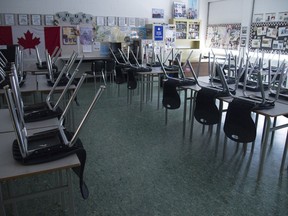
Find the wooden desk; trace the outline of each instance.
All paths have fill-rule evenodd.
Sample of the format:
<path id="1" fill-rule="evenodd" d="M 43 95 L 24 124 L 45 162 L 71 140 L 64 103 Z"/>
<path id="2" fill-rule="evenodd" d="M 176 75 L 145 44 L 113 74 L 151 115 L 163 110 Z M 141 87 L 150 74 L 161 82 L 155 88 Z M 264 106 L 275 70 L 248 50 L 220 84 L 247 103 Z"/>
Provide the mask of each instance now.
<path id="1" fill-rule="evenodd" d="M 287 115 L 288 113 L 288 101 L 279 100 L 275 102 L 275 106 L 274 107 L 270 109 L 257 110 L 253 111 L 257 114 L 263 115 L 265 119 L 264 121 L 263 136 L 262 142 L 261 145 L 261 149 L 259 165 L 257 180 L 259 181 L 262 175 L 264 162 L 266 155 L 269 133 L 279 129 L 286 128 L 288 128 L 288 124 L 284 124 L 279 126 L 272 125 L 271 122 L 271 118 L 275 118 L 279 116 Z M 281 163 L 280 172 L 282 171 L 285 165 L 285 161 L 288 147 L 288 133 L 287 135 L 283 152 L 282 162 Z M 190 140 L 192 140 L 193 129 L 194 119 L 193 112 L 195 107 L 195 103 L 193 103 L 193 107 L 191 113 L 192 115 L 190 133 Z M 190 89 L 192 91 L 196 91 L 196 92 L 200 90 L 200 86 L 187 86 L 183 87 L 186 89 Z M 221 101 L 220 102 L 224 101 L 229 103 L 233 99 L 229 97 L 222 98 L 217 98 Z M 208 84 L 209 83 L 200 81 L 203 86 L 208 85 Z M 256 94 L 258 93 L 246 91 L 249 94 Z M 220 133 L 220 127 L 217 128 L 217 133 Z M 243 90 L 238 90 L 241 91 L 241 93 L 236 95 L 242 95 L 242 91 Z M 206 76 L 203 80 L 207 79 L 207 77 Z M 268 98 L 273 100 L 275 99 L 273 98 Z M 185 118 L 182 120 L 184 121 L 187 119 Z M 219 108 L 221 110 L 222 108 L 223 107 Z"/>
<path id="2" fill-rule="evenodd" d="M 26 78 L 23 84 L 20 88 L 21 93 L 26 94 L 33 94 L 33 100 L 35 103 L 35 96 L 34 94 L 37 90 L 38 84 L 37 86 L 37 81 L 36 76 L 32 75 L 28 73 L 26 76 Z M 2 89 L 0 89 L 1 102 L 1 106 L 0 107 L 4 104 L 6 104 L 3 102 L 7 100 L 4 100 L 5 96 L 4 95 L 4 90 Z"/>
<path id="3" fill-rule="evenodd" d="M 32 61 L 24 61 L 24 63 L 23 67 L 24 67 L 23 71 L 25 72 L 29 72 L 33 74 L 33 75 L 40 74 L 48 74 L 48 69 L 39 69 L 36 64 L 36 62 Z"/>
<path id="4" fill-rule="evenodd" d="M 74 208 L 73 191 L 70 172 L 70 169 L 81 165 L 76 155 L 71 155 L 67 157 L 47 163 L 40 164 L 34 165 L 30 165 L 24 166 L 17 162 L 13 159 L 11 147 L 12 143 L 15 138 L 14 133 L 9 133 L 1 133 L 0 136 L 1 143 L 0 144 L 1 148 L 0 149 L 0 215 L 6 216 L 5 207 L 6 204 L 14 204 L 18 201 L 34 198 L 38 196 L 48 195 L 49 194 L 59 192 L 57 193 L 62 193 L 68 189 L 70 206 L 69 210 L 71 215 L 75 214 Z M 7 199 L 3 197 L 2 190 L 2 185 L 7 181 L 40 174 L 45 173 L 50 173 L 61 170 L 65 170 L 67 174 L 67 183 L 52 189 L 32 194 L 22 195 L 19 197 L 10 197 Z"/>
<path id="5" fill-rule="evenodd" d="M 137 72 L 138 75 L 140 75 L 140 111 L 142 111 L 144 101 L 145 93 L 145 83 L 146 85 L 146 101 L 148 101 L 149 97 L 152 101 L 153 89 L 153 84 L 154 80 L 153 79 L 155 76 L 158 77 L 158 84 L 157 109 L 159 109 L 160 105 L 160 92 L 161 80 L 160 76 L 164 74 L 164 73 L 161 68 L 162 67 L 152 67 L 152 71 L 148 72 Z M 178 71 L 167 71 L 168 74 L 174 73 L 178 73 Z"/>
<path id="6" fill-rule="evenodd" d="M 47 130 L 47 128 L 51 129 L 53 128 L 57 128 L 59 124 L 59 122 L 57 118 L 52 118 L 54 119 L 49 119 L 41 121 L 26 123 L 26 127 L 28 131 L 28 135 L 29 134 L 31 130 L 40 129 Z M 1 122 L 5 122 L 5 124 L 0 124 L 0 133 L 3 133 L 14 132 L 14 129 L 12 121 L 10 115 L 9 109 L 0 109 L 0 120 Z"/>

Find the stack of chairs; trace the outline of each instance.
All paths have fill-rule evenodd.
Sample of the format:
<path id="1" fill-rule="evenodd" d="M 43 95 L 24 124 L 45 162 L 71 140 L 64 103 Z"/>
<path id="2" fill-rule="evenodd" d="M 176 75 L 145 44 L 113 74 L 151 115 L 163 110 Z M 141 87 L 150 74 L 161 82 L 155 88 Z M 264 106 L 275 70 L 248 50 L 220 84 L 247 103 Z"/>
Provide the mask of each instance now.
<path id="1" fill-rule="evenodd" d="M 83 198 L 87 199 L 89 195 L 89 191 L 84 181 L 84 177 L 83 177 L 86 158 L 86 152 L 82 143 L 79 137 L 79 133 L 93 108 L 100 97 L 106 86 L 101 86 L 95 95 L 90 105 L 76 130 L 72 132 L 66 129 L 64 122 L 70 107 L 85 79 L 87 74 L 84 73 L 81 77 L 75 89 L 59 119 L 59 123 L 57 127 L 53 129 L 49 129 L 30 135 L 27 134 L 25 117 L 22 108 L 22 102 L 19 98 L 22 96 L 15 97 L 15 89 L 11 89 L 7 84 L 4 88 L 5 94 L 8 106 L 11 116 L 15 132 L 16 138 L 11 145 L 13 146 L 12 151 L 14 159 L 20 163 L 26 165 L 44 163 L 62 158 L 72 154 L 77 154 L 81 165 L 80 167 L 72 168 L 79 177 L 80 181 L 80 190 Z"/>

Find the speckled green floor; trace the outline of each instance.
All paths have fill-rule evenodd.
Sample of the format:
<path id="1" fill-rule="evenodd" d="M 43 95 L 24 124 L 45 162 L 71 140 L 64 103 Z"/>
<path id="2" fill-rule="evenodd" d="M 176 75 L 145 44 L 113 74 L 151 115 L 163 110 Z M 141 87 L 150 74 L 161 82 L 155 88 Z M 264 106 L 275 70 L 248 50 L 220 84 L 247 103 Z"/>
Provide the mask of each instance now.
<path id="1" fill-rule="evenodd" d="M 156 96 L 151 103 L 144 104 L 142 113 L 139 108 L 139 96 L 136 91 L 132 100 L 132 104 L 127 104 L 126 89 L 125 84 L 121 85 L 120 97 L 118 96 L 117 85 L 109 84 L 80 135 L 88 154 L 85 175 L 85 179 L 90 191 L 90 196 L 88 200 L 82 200 L 78 187 L 78 179 L 73 175 L 76 215 L 91 216 L 183 216 L 217 215 L 222 216 L 288 215 L 287 169 L 280 177 L 279 171 L 281 156 L 287 130 L 277 132 L 274 145 L 267 154 L 264 173 L 260 181 L 256 182 L 259 163 L 259 139 L 252 155 L 249 144 L 246 156 L 241 155 L 241 148 L 235 154 L 236 144 L 229 140 L 225 159 L 222 158 L 223 138 L 222 133 L 217 154 L 215 154 L 215 129 L 210 136 L 207 128 L 202 135 L 202 126 L 195 122 L 193 142 L 189 142 L 189 128 L 187 128 L 186 137 L 182 138 L 182 107 L 178 110 L 170 111 L 167 126 L 164 121 L 165 115 L 164 109 L 157 110 Z M 91 99 L 94 92 L 94 83 L 87 82 L 79 94 L 78 100 L 81 106 L 74 107 L 76 123 L 82 116 L 83 111 Z M 65 215 L 67 213 L 54 210 L 60 207 L 53 204 L 50 213 L 39 208 L 34 215 Z M 28 209 L 31 203 L 24 206 Z M 53 201 L 53 195 L 48 203 Z"/>

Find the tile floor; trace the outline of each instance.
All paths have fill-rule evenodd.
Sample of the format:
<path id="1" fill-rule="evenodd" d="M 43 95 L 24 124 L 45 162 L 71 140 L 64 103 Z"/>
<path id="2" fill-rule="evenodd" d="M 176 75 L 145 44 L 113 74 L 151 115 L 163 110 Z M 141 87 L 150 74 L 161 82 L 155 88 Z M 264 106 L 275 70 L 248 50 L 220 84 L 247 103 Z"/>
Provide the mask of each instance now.
<path id="1" fill-rule="evenodd" d="M 80 137 L 87 151 L 87 161 L 85 173 L 85 179 L 90 191 L 90 196 L 87 200 L 83 200 L 78 189 L 78 179 L 73 177 L 76 214 L 80 216 L 204 216 L 223 216 L 288 215 L 288 188 L 287 169 L 282 175 L 278 175 L 287 129 L 277 131 L 273 147 L 268 151 L 263 174 L 259 182 L 256 181 L 260 155 L 259 138 L 257 139 L 254 152 L 250 154 L 250 144 L 244 157 L 240 149 L 235 153 L 236 144 L 228 140 L 228 147 L 224 160 L 222 152 L 224 136 L 221 134 L 218 150 L 215 154 L 215 130 L 210 133 L 206 128 L 202 134 L 202 126 L 196 122 L 192 142 L 189 139 L 187 126 L 186 137 L 182 137 L 182 124 L 183 106 L 177 110 L 169 111 L 168 124 L 165 125 L 164 109 L 157 109 L 157 102 L 155 96 L 152 102 L 145 103 L 141 113 L 139 107 L 139 94 L 135 90 L 131 105 L 127 103 L 127 89 L 125 84 L 120 85 L 120 96 L 117 95 L 117 84 L 109 84 L 81 132 Z M 59 205 L 55 204 L 55 197 L 52 197 L 22 204 L 23 211 L 19 215 L 67 215 L 66 211 L 59 213 Z M 83 112 L 92 98 L 95 91 L 93 83 L 88 82 L 80 92 L 78 99 L 80 106 L 74 106 L 76 123 L 82 116 Z M 48 181 L 45 176 L 37 180 L 33 179 L 34 183 Z M 41 205 L 49 207 L 43 208 L 37 208 Z M 261 129 L 257 133 L 261 135 Z"/>

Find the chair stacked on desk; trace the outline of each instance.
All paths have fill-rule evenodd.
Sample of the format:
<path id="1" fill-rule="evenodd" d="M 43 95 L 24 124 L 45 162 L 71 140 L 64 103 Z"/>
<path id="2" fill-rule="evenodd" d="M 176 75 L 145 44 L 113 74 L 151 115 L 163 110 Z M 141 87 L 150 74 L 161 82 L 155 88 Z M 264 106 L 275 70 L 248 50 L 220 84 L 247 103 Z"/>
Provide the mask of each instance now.
<path id="1" fill-rule="evenodd" d="M 265 117 L 265 124 L 263 128 L 263 134 L 261 142 L 264 143 L 261 147 L 261 159 L 259 171 L 260 174 L 263 167 L 263 161 L 265 157 L 266 145 L 268 137 L 268 130 L 272 131 L 286 127 L 287 127 L 287 124 L 271 128 L 268 128 L 270 124 L 267 126 L 267 121 L 270 117 L 265 110 L 274 109 L 276 103 L 283 103 L 278 100 L 279 94 L 285 83 L 287 78 L 287 68 L 284 61 L 278 66 L 276 72 L 271 76 L 271 68 L 268 72 L 268 82 L 263 80 L 267 72 L 264 72 L 263 67 L 263 60 L 258 57 L 252 61 L 251 57 L 247 55 L 245 63 L 243 57 L 239 62 L 235 64 L 234 71 L 235 87 L 231 88 L 234 84 L 228 85 L 228 78 L 224 73 L 225 67 L 216 61 L 215 62 L 215 69 L 226 95 L 216 95 L 216 98 L 220 101 L 228 102 L 228 109 L 221 111 L 220 107 L 210 106 L 204 103 L 203 104 L 196 99 L 199 97 L 206 97 L 198 94 L 205 88 L 202 83 L 199 85 L 201 89 L 197 94 L 193 111 L 194 116 L 198 122 L 204 124 L 210 121 L 213 123 L 222 123 L 219 119 L 223 111 L 227 112 L 224 120 L 223 131 L 225 135 L 223 154 L 223 159 L 226 151 L 227 138 L 236 142 L 238 150 L 238 143 L 243 143 L 243 151 L 245 155 L 247 143 L 252 143 L 251 153 L 253 153 L 257 130 L 258 115 L 264 113 Z M 284 149 L 281 166 L 281 170 L 283 169 L 288 145 L 287 141 Z M 251 90 L 247 87 L 252 79 L 256 83 L 252 85 L 258 88 Z M 270 94 L 274 92 L 275 98 L 268 98 L 267 86 L 270 86 Z M 195 77 L 196 80 L 197 78 L 190 63 L 189 66 Z M 208 115 L 203 114 L 205 109 L 210 110 Z M 252 113 L 256 113 L 256 119 L 252 119 Z M 240 81 L 242 83 L 241 90 L 238 89 Z M 191 125 L 191 131 L 193 131 L 193 122 Z M 219 136 L 220 130 L 217 130 L 217 136 Z M 210 77 L 210 82 L 215 79 Z M 211 119 L 204 119 L 209 117 L 210 115 Z M 269 79 L 272 77 L 273 82 Z M 275 88 L 272 90 L 271 85 Z M 198 110 L 196 106 L 200 107 Z"/>
<path id="2" fill-rule="evenodd" d="M 190 77 L 186 77 L 185 73 L 183 69 L 184 68 L 186 67 L 186 62 L 189 62 L 191 56 L 193 52 L 193 49 L 190 53 L 184 66 L 181 65 L 180 59 L 180 55 L 176 55 L 176 56 L 173 62 L 177 64 L 175 65 L 170 65 L 169 69 L 170 68 L 174 68 L 175 69 L 177 68 L 178 73 L 172 75 L 171 77 L 166 70 L 168 68 L 162 62 L 159 56 L 157 54 L 158 61 L 160 62 L 161 68 L 164 73 L 163 86 L 163 95 L 162 104 L 165 109 L 165 124 L 167 124 L 168 118 L 168 110 L 172 110 L 179 109 L 181 105 L 181 101 L 179 93 L 179 91 L 184 90 L 180 87 L 185 86 L 191 86 L 196 84 L 195 79 Z M 183 120 L 183 127 L 185 127 L 185 120 Z M 185 133 L 185 129 L 183 129 L 183 136 Z M 185 109 L 184 111 L 184 117 L 185 115 Z"/>
<path id="3" fill-rule="evenodd" d="M 4 87 L 5 94 L 15 132 L 16 138 L 13 143 L 13 156 L 15 160 L 22 164 L 29 165 L 48 162 L 62 158 L 72 154 L 77 154 L 78 158 L 81 163 L 81 167 L 72 168 L 79 177 L 80 181 L 80 188 L 83 199 L 87 199 L 89 195 L 88 189 L 83 179 L 83 175 L 86 158 L 86 152 L 81 141 L 78 137 L 79 133 L 93 108 L 100 97 L 105 87 L 101 86 L 95 95 L 83 118 L 74 132 L 67 130 L 64 124 L 68 112 L 75 98 L 87 75 L 86 73 L 83 73 L 76 87 L 65 108 L 59 117 L 58 125 L 56 128 L 44 130 L 38 133 L 30 135 L 27 135 L 25 114 L 23 111 L 23 103 L 20 98 L 22 97 L 17 94 L 17 88 L 10 88 L 8 85 Z M 13 86 L 18 83 L 13 82 Z"/>
<path id="4" fill-rule="evenodd" d="M 19 82 L 20 87 L 24 84 L 26 76 L 26 74 L 23 70 L 23 50 L 18 46 L 13 46 L 15 55 L 13 63 L 14 64 L 17 75 Z M 1 51 L 0 53 L 0 88 L 2 89 L 5 85 L 9 85 L 10 83 L 9 74 L 11 70 L 11 66 L 12 62 L 7 59 Z"/>
<path id="5" fill-rule="evenodd" d="M 127 103 L 131 103 L 132 99 L 132 93 L 128 90 L 132 90 L 136 89 L 138 84 L 137 79 L 137 72 L 148 72 L 152 71 L 152 68 L 146 66 L 140 65 L 135 55 L 131 50 L 130 52 L 130 48 L 128 45 L 128 49 L 126 55 L 125 52 L 120 49 L 119 48 L 117 53 L 115 53 L 110 47 L 110 51 L 116 63 L 116 68 L 115 72 L 116 72 L 115 82 L 118 84 L 125 83 L 123 82 L 127 81 Z M 127 80 L 125 80 L 124 74 L 127 74 Z M 120 90 L 118 85 L 118 95 Z"/>

